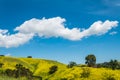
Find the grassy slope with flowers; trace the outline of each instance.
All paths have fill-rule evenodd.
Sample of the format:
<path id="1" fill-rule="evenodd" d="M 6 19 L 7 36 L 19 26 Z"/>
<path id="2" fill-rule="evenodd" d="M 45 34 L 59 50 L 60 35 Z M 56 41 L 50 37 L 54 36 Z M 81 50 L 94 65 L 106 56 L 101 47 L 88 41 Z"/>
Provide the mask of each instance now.
<path id="1" fill-rule="evenodd" d="M 21 58 L 5 57 L 0 57 L 0 63 L 4 63 L 3 67 L 1 68 L 4 70 L 9 68 L 10 69 L 15 69 L 15 65 L 17 64 L 21 64 L 27 68 L 28 68 L 33 72 L 35 76 L 42 76 L 43 78 L 43 80 L 47 79 L 50 80 L 120 80 L 120 70 L 114 70 L 102 68 L 93 68 L 83 67 L 79 67 L 67 68 L 65 64 L 60 63 L 56 61 L 42 59 L 26 58 Z M 48 75 L 49 69 L 50 67 L 54 65 L 57 65 L 58 67 L 57 73 L 56 71 L 55 73 L 50 75 L 49 73 Z M 83 74 L 83 69 L 86 69 L 86 72 L 88 69 L 90 73 L 89 77 L 85 78 L 86 77 L 81 77 L 82 72 Z M 10 80 L 13 80 L 14 80 L 15 79 L 12 79 Z M 15 80 L 18 80 L 16 78 Z M 1 80 L 1 76 L 0 78 Z M 11 79 L 10 78 L 9 79 L 9 80 Z"/>

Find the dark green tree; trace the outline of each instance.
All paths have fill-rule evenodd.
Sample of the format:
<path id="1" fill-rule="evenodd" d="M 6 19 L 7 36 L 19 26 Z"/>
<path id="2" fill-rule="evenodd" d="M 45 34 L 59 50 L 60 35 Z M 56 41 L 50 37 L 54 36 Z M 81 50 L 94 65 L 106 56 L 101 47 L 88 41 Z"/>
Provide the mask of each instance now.
<path id="1" fill-rule="evenodd" d="M 117 68 L 119 64 L 117 60 L 110 60 L 109 64 L 111 69 L 113 70 L 117 69 Z"/>
<path id="2" fill-rule="evenodd" d="M 76 62 L 71 61 L 67 66 L 68 68 L 72 68 L 73 66 L 77 66 Z"/>
<path id="3" fill-rule="evenodd" d="M 2 57 L 6 56 L 4 55 L 0 55 Z"/>
<path id="4" fill-rule="evenodd" d="M 96 63 L 96 59 L 95 55 L 91 54 L 90 54 L 86 56 L 85 59 L 87 61 L 84 63 L 88 65 L 88 67 L 94 67 Z"/>
<path id="5" fill-rule="evenodd" d="M 32 56 L 27 56 L 27 58 L 32 58 Z"/>

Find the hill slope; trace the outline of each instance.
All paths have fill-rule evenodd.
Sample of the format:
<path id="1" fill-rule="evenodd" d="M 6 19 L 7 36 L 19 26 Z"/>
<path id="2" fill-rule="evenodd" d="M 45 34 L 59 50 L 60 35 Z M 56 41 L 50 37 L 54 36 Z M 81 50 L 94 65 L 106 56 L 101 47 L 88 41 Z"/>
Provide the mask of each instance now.
<path id="1" fill-rule="evenodd" d="M 114 70 L 102 68 L 96 68 L 80 67 L 76 67 L 78 66 L 71 68 L 67 68 L 66 65 L 56 61 L 42 59 L 26 58 L 22 58 L 6 57 L 0 57 L 0 63 L 4 63 L 3 67 L 1 68 L 4 70 L 9 68 L 10 69 L 15 69 L 15 65 L 17 64 L 21 64 L 25 67 L 30 69 L 33 72 L 34 76 L 40 76 L 44 79 L 42 80 L 120 80 L 120 70 Z M 58 66 L 58 70 L 56 72 L 52 74 L 48 74 L 49 70 L 50 67 L 52 66 L 54 65 Z M 10 79 L 11 78 L 7 79 L 10 80 Z M 11 80 L 13 80 L 12 78 Z"/>
<path id="2" fill-rule="evenodd" d="M 58 66 L 59 70 L 57 71 L 61 71 L 61 70 L 66 68 L 66 65 L 62 63 L 55 61 L 42 59 L 28 58 L 22 58 L 8 57 L 4 57 L 0 56 L 0 63 L 3 63 L 4 64 L 2 68 L 3 70 L 8 69 L 15 69 L 15 65 L 17 64 L 21 64 L 25 67 L 31 70 L 35 76 L 41 76 L 45 78 L 49 76 L 48 71 L 49 73 L 49 68 L 54 65 Z"/>

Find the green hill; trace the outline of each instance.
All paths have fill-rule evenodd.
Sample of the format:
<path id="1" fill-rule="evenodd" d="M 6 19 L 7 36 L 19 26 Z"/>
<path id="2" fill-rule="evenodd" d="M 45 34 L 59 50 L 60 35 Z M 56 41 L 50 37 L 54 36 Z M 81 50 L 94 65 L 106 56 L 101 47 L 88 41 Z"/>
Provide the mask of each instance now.
<path id="1" fill-rule="evenodd" d="M 17 64 L 21 64 L 25 67 L 31 70 L 32 71 L 34 76 L 40 76 L 44 79 L 42 80 L 120 80 L 120 70 L 113 70 L 105 68 L 94 68 L 84 67 L 76 66 L 72 68 L 68 68 L 65 66 L 67 65 L 56 61 L 42 59 L 28 58 L 23 58 L 7 57 L 2 57 L 1 55 L 0 59 L 0 63 L 3 63 L 4 64 L 0 70 L 13 69 L 15 69 L 15 65 Z M 0 80 L 29 80 L 25 78 L 18 79 L 16 78 L 11 78 L 7 76 L 2 76 L 1 78 L 0 76 Z M 49 68 L 54 65 L 58 66 L 58 68 L 56 72 L 52 74 L 47 73 L 49 72 Z M 33 79 L 36 80 L 38 79 Z"/>

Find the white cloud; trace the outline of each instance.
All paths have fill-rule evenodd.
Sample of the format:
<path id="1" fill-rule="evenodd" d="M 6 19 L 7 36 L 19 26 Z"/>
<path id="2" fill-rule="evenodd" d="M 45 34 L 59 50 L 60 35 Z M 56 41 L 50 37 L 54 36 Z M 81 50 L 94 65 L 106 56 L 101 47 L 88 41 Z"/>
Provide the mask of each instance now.
<path id="1" fill-rule="evenodd" d="M 114 35 L 118 33 L 115 31 L 112 32 L 108 34 L 113 35 Z"/>
<path id="2" fill-rule="evenodd" d="M 6 47 L 7 48 L 12 47 L 16 47 L 25 43 L 29 41 L 33 36 L 33 34 L 28 34 L 18 33 L 10 35 L 6 33 L 7 34 L 3 33 L 5 34 L 1 33 L 0 34 L 0 47 Z M 3 29 L 3 31 L 4 31 L 4 30 Z"/>
<path id="3" fill-rule="evenodd" d="M 39 35 L 39 37 L 62 37 L 66 39 L 73 40 L 79 40 L 83 38 L 84 37 L 92 35 L 101 35 L 106 33 L 111 29 L 117 26 L 118 25 L 118 21 L 112 21 L 106 20 L 105 22 L 99 21 L 96 22 L 92 24 L 89 28 L 82 31 L 83 30 L 79 28 L 75 28 L 71 29 L 65 27 L 64 22 L 67 21 L 63 18 L 57 17 L 54 18 L 46 19 L 45 18 L 41 20 L 37 19 L 35 19 L 35 18 L 25 22 L 14 30 L 16 31 L 16 30 L 22 33 L 33 33 Z"/>
<path id="4" fill-rule="evenodd" d="M 5 34 L 9 31 L 8 30 L 4 30 L 0 29 L 0 34 Z"/>
<path id="5" fill-rule="evenodd" d="M 83 29 L 78 28 L 74 28 L 70 29 L 66 27 L 65 26 L 64 22 L 67 21 L 63 18 L 59 17 L 53 17 L 55 18 L 44 19 L 46 18 L 40 19 L 38 19 L 34 18 L 30 20 L 26 21 L 21 25 L 15 28 L 14 30 L 19 32 L 18 33 L 9 35 L 7 32 L 9 31 L 7 30 L 0 30 L 0 46 L 3 47 L 8 47 L 6 48 L 12 47 L 16 47 L 23 44 L 27 42 L 35 36 L 44 37 L 48 38 L 51 37 L 60 37 L 70 40 L 75 40 L 73 41 L 79 40 L 83 39 L 82 38 L 94 35 L 101 35 L 106 33 L 113 28 L 116 28 L 114 27 L 118 26 L 118 21 L 112 21 L 106 20 L 105 22 L 99 21 L 95 22 L 87 29 L 81 30 Z"/>
<path id="6" fill-rule="evenodd" d="M 112 21 L 106 20 L 105 22 L 99 21 L 95 22 L 87 29 L 82 32 L 84 36 L 98 35 L 101 35 L 106 33 L 113 28 L 117 27 L 118 25 L 118 21 Z"/>

